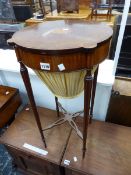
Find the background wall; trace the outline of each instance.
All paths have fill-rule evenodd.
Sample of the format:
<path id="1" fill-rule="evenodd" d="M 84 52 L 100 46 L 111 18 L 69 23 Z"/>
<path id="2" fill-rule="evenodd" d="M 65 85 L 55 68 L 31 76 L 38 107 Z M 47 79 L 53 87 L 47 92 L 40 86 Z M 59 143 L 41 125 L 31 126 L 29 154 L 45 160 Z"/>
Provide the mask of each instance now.
<path id="1" fill-rule="evenodd" d="M 106 60 L 105 62 L 101 64 L 99 68 L 98 79 L 97 84 L 95 101 L 94 108 L 94 118 L 98 119 L 99 120 L 105 120 L 108 105 L 111 93 L 112 86 L 113 82 L 113 77 L 111 76 L 112 72 L 112 62 L 114 62 L 110 60 Z M 0 80 L 1 84 L 18 88 L 20 91 L 21 96 L 23 101 L 23 105 L 27 104 L 28 103 L 28 99 L 24 85 L 21 76 L 19 72 L 19 64 L 17 61 L 14 51 L 8 50 L 0 50 Z M 42 82 L 35 74 L 31 69 L 29 69 L 30 77 L 37 106 L 40 106 L 45 107 L 51 109 L 55 109 L 55 101 L 54 96 Z M 83 110 L 83 105 L 84 103 L 83 92 L 80 96 L 72 99 L 59 99 L 59 100 L 67 111 L 72 112 L 76 112 L 82 110 Z"/>

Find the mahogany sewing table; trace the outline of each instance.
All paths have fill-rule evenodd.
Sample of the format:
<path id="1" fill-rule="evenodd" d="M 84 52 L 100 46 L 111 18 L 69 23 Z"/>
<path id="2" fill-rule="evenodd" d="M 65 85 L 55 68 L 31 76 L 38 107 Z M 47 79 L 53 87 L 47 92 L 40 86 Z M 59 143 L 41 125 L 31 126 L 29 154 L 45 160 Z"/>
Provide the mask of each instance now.
<path id="1" fill-rule="evenodd" d="M 36 70 L 40 70 L 50 72 L 59 72 L 57 73 L 65 72 L 69 72 L 83 70 L 87 71 L 86 75 L 84 79 L 84 109 L 83 132 L 83 157 L 84 157 L 86 149 L 87 130 L 90 117 L 93 115 L 93 108 L 98 68 L 97 68 L 93 76 L 91 72 L 94 66 L 96 66 L 101 62 L 107 57 L 111 38 L 112 34 L 112 29 L 108 26 L 102 23 L 96 23 L 84 21 L 61 20 L 59 21 L 51 21 L 45 22 L 40 24 L 27 27 L 20 31 L 16 32 L 13 36 L 8 42 L 13 45 L 14 45 L 17 57 L 20 64 L 20 68 L 21 74 L 27 90 L 28 95 L 36 120 L 42 139 L 46 148 L 46 143 L 43 131 L 37 110 L 34 98 L 28 73 L 26 66 Z M 41 63 L 44 63 L 47 67 L 43 70 L 41 67 Z M 61 71 L 58 65 L 62 65 L 65 69 Z M 89 105 L 91 101 L 91 106 Z"/>

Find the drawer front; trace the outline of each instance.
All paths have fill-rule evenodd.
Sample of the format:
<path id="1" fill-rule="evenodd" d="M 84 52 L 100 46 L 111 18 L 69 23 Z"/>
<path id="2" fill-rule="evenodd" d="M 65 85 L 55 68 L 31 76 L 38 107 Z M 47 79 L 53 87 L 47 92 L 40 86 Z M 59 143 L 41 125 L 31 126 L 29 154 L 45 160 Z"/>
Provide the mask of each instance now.
<path id="1" fill-rule="evenodd" d="M 14 160 L 14 164 L 19 168 L 30 173 L 41 175 L 60 175 L 60 170 L 59 166 L 47 161 L 34 156 L 35 155 L 31 155 L 27 153 L 25 153 L 19 150 L 17 150 L 8 146 L 7 145 L 7 149 L 13 158 Z"/>

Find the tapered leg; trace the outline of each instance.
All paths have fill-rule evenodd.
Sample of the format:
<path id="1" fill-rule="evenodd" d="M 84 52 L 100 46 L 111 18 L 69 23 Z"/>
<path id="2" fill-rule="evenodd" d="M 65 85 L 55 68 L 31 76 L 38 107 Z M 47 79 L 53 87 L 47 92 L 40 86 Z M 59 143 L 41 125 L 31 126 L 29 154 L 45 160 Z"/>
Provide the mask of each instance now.
<path id="1" fill-rule="evenodd" d="M 89 121 L 90 115 L 89 117 L 90 113 L 90 102 L 91 98 L 92 84 L 93 78 L 91 74 L 91 70 L 89 74 L 86 74 L 84 81 L 84 119 L 83 126 L 84 124 L 83 131 L 83 158 L 85 157 L 86 147 L 87 132 Z"/>
<path id="2" fill-rule="evenodd" d="M 92 91 L 91 103 L 90 114 L 90 123 L 91 123 L 93 115 L 94 99 L 95 98 L 96 86 L 97 82 L 98 68 L 99 68 L 98 66 L 94 74 L 93 84 Z"/>
<path id="3" fill-rule="evenodd" d="M 19 60 L 20 65 L 20 69 L 21 75 L 23 79 L 27 92 L 30 102 L 32 108 L 37 124 L 39 130 L 41 135 L 42 140 L 45 146 L 46 147 L 47 147 L 46 144 L 44 136 L 42 129 L 42 128 L 38 112 L 37 111 L 37 110 L 34 98 L 31 85 L 29 76 L 28 71 L 24 64 L 20 61 Z"/>
<path id="4" fill-rule="evenodd" d="M 58 103 L 58 99 L 55 95 L 56 108 L 58 119 L 60 116 Z"/>

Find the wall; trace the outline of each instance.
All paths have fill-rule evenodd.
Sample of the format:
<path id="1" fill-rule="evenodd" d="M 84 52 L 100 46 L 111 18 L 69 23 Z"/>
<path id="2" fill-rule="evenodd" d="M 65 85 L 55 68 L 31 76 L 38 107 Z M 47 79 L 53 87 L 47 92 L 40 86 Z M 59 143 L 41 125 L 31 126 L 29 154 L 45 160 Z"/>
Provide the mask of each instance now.
<path id="1" fill-rule="evenodd" d="M 100 65 L 98 77 L 98 81 L 96 90 L 96 94 L 94 108 L 94 118 L 98 119 L 99 120 L 105 120 L 106 114 L 107 109 L 110 97 L 113 81 L 113 77 L 111 76 L 112 70 L 113 61 L 109 60 L 106 60 L 105 62 Z M 28 99 L 24 85 L 21 76 L 19 72 L 19 63 L 17 63 L 16 57 L 14 51 L 10 51 L 6 50 L 4 51 L 0 50 L 0 80 L 3 85 L 12 86 L 18 88 L 20 91 L 24 106 L 27 102 L 28 104 Z M 35 74 L 32 70 L 29 69 L 30 77 L 36 102 L 37 106 L 42 106 L 51 109 L 55 109 L 55 100 L 53 95 L 48 89 Z M 84 99 L 83 96 L 83 92 L 80 96 L 73 99 L 59 99 L 62 104 L 67 111 L 72 112 L 76 112 L 82 110 L 83 110 L 83 103 Z"/>

